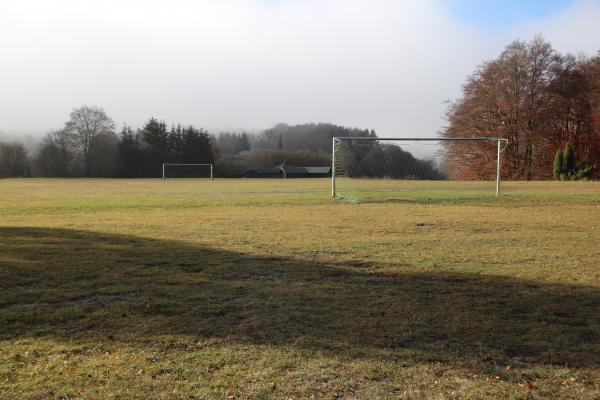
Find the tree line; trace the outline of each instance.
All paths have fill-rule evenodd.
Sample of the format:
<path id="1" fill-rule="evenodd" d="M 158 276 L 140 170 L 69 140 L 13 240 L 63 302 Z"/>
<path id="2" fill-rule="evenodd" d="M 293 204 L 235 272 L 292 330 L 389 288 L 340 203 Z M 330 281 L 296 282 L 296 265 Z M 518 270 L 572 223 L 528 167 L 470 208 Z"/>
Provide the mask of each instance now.
<path id="1" fill-rule="evenodd" d="M 311 123 L 295 125 L 280 123 L 269 129 L 252 135 L 244 133 L 221 133 L 216 138 L 216 166 L 219 176 L 232 177 L 238 177 L 246 170 L 250 168 L 268 168 L 285 162 L 292 164 L 306 166 L 327 166 L 331 164 L 332 141 L 333 137 L 343 136 L 350 137 L 376 137 L 375 130 L 344 127 L 326 123 Z"/>
<path id="2" fill-rule="evenodd" d="M 600 53 L 594 57 L 562 55 L 540 36 L 526 42 L 517 40 L 508 45 L 498 57 L 479 66 L 464 84 L 462 97 L 450 105 L 447 112 L 448 126 L 440 133 L 445 138 L 468 137 L 496 137 L 508 139 L 508 147 L 503 151 L 502 172 L 504 179 L 549 179 L 570 180 L 600 177 Z M 373 130 L 344 127 L 326 123 L 293 125 L 280 124 L 258 133 L 228 132 L 212 135 L 201 128 L 179 124 L 168 127 L 165 122 L 152 117 L 139 129 L 125 126 L 117 133 L 113 121 L 102 108 L 84 106 L 74 110 L 62 129 L 50 132 L 43 138 L 39 151 L 29 155 L 22 144 L 0 144 L 0 176 L 111 177 L 160 177 L 162 163 L 211 163 L 215 165 L 215 177 L 238 177 L 248 168 L 264 168 L 285 162 L 309 166 L 325 166 L 331 163 L 332 137 L 378 137 Z M 348 175 L 376 177 L 381 174 L 382 164 L 399 173 L 395 178 L 403 178 L 403 165 L 428 176 L 468 179 L 490 179 L 495 176 L 496 146 L 467 141 L 455 142 L 446 142 L 443 162 L 438 166 L 415 159 L 404 149 L 374 144 L 359 151 L 349 150 L 346 160 Z"/>
<path id="3" fill-rule="evenodd" d="M 63 128 L 49 132 L 44 136 L 37 151 L 30 155 L 21 143 L 0 144 L 0 177 L 16 176 L 69 177 L 115 177 L 130 178 L 161 177 L 162 163 L 213 164 L 215 177 L 239 177 L 248 168 L 266 168 L 285 162 L 307 166 L 328 166 L 331 162 L 331 141 L 333 136 L 352 136 L 375 135 L 374 131 L 342 127 L 329 124 L 307 124 L 292 126 L 280 123 L 273 128 L 255 134 L 231 132 L 223 132 L 213 136 L 201 128 L 179 124 L 168 127 L 166 122 L 151 117 L 141 128 L 135 129 L 126 125 L 118 133 L 114 122 L 101 107 L 83 106 L 73 110 Z M 190 170 L 179 169 L 176 176 L 189 177 Z"/>
<path id="4" fill-rule="evenodd" d="M 420 159 L 409 151 L 403 149 L 402 145 L 388 144 L 380 142 L 341 141 L 336 151 L 336 170 L 340 167 L 344 175 L 353 178 L 376 178 L 422 180 L 444 180 L 448 178 L 431 159 Z"/>
<path id="5" fill-rule="evenodd" d="M 499 137 L 508 139 L 508 146 L 503 154 L 502 171 L 505 178 L 526 180 L 539 179 L 576 179 L 600 176 L 600 53 L 594 57 L 564 55 L 554 50 L 549 42 L 538 36 L 528 42 L 516 41 L 508 45 L 498 58 L 484 63 L 467 79 L 460 99 L 450 105 L 448 112 L 449 125 L 443 132 L 444 137 Z M 453 164 L 463 178 L 476 178 L 482 170 L 496 170 L 490 166 L 495 162 L 495 148 L 491 147 L 472 158 L 468 143 L 450 142 L 447 147 L 447 162 Z M 555 160 L 562 162 L 566 146 L 571 155 L 565 168 L 577 171 L 562 172 L 563 167 L 555 168 Z"/>
<path id="6" fill-rule="evenodd" d="M 163 163 L 213 163 L 213 156 L 210 137 L 206 131 L 190 126 L 177 125 L 168 129 L 165 122 L 150 117 L 143 127 L 135 131 L 130 126 L 124 126 L 118 135 L 115 131 L 115 124 L 102 108 L 84 106 L 73 110 L 63 129 L 48 133 L 44 138 L 40 149 L 33 159 L 34 169 L 39 176 L 58 177 L 159 177 Z"/>

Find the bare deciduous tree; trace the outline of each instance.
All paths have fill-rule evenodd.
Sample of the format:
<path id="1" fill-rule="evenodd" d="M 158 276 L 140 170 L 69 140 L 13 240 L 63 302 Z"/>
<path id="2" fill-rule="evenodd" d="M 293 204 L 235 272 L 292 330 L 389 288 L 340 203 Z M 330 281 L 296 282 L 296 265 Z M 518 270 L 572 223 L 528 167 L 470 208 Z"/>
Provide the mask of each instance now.
<path id="1" fill-rule="evenodd" d="M 102 108 L 95 106 L 83 106 L 73 110 L 70 115 L 70 119 L 65 125 L 65 131 L 74 138 L 79 148 L 79 152 L 82 158 L 83 164 L 84 176 L 91 176 L 93 158 L 91 154 L 93 148 L 103 137 L 115 135 L 114 131 L 115 125 L 113 121 Z"/>
<path id="2" fill-rule="evenodd" d="M 0 143 L 0 177 L 27 176 L 28 165 L 27 152 L 24 146 L 20 143 L 8 144 L 4 144 Z"/>
<path id="3" fill-rule="evenodd" d="M 448 114 L 450 124 L 444 133 L 447 137 L 476 136 L 493 136 L 507 138 L 509 143 L 504 159 L 503 173 L 517 179 L 551 179 L 553 158 L 556 151 L 568 142 L 573 143 L 578 158 L 594 159 L 596 143 L 600 142 L 600 133 L 594 125 L 594 105 L 599 97 L 598 88 L 593 85 L 596 61 L 578 60 L 571 56 L 561 56 L 540 36 L 528 42 L 515 41 L 508 46 L 499 57 L 482 65 L 467 81 L 463 90 L 463 97 L 450 107 Z M 468 144 L 451 142 L 448 146 L 448 161 L 463 166 L 463 178 L 473 177 L 481 167 L 478 162 L 484 159 L 494 160 L 493 154 L 485 155 L 480 154 L 470 160 L 464 157 L 469 153 Z"/>
<path id="4" fill-rule="evenodd" d="M 42 146 L 37 154 L 35 161 L 35 165 L 38 175 L 49 177 L 57 177 L 78 176 L 80 171 L 75 162 L 75 145 L 72 137 L 63 130 L 59 130 L 47 133 L 42 142 Z"/>

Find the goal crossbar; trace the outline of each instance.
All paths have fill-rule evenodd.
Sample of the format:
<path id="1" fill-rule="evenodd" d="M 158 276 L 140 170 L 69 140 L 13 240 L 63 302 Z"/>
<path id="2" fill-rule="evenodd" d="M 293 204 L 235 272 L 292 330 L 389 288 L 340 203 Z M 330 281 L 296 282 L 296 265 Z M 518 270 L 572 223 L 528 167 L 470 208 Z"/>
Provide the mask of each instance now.
<path id="1" fill-rule="evenodd" d="M 447 138 L 385 138 L 363 137 L 332 137 L 332 170 L 331 193 L 332 197 L 336 198 L 336 161 L 336 144 L 344 141 L 351 142 L 389 142 L 393 141 L 398 142 L 461 142 L 473 141 L 484 142 L 494 142 L 497 144 L 496 151 L 495 192 L 497 196 L 501 194 L 500 180 L 501 182 L 501 156 L 508 144 L 508 139 L 497 137 L 469 137 Z"/>

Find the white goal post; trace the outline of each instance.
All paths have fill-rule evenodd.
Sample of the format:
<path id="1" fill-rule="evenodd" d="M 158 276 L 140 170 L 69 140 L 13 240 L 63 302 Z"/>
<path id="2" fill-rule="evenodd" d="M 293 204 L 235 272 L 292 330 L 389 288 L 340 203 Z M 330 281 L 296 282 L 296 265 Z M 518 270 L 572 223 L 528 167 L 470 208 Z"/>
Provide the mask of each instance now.
<path id="1" fill-rule="evenodd" d="M 162 166 L 162 178 L 163 180 L 167 178 L 166 173 L 166 167 L 171 166 L 181 166 L 186 167 L 193 166 L 200 167 L 204 166 L 205 167 L 209 167 L 209 173 L 210 171 L 209 178 L 211 180 L 213 180 L 213 164 L 203 163 L 163 163 Z"/>
<path id="2" fill-rule="evenodd" d="M 508 139 L 492 137 L 425 138 L 334 137 L 332 141 L 332 168 L 331 197 L 358 200 L 361 196 L 376 201 L 386 200 L 386 196 L 400 197 L 396 195 L 400 190 L 404 193 L 426 191 L 433 194 L 430 198 L 438 198 L 445 193 L 459 196 L 463 192 L 469 192 L 472 198 L 479 194 L 500 194 L 502 156 L 508 144 Z"/>

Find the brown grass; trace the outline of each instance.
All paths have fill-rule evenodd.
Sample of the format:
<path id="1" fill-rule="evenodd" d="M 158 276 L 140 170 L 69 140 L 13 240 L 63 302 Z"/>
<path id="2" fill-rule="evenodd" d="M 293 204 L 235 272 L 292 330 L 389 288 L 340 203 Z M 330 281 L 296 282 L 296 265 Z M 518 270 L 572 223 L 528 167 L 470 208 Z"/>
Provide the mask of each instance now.
<path id="1" fill-rule="evenodd" d="M 0 180 L 0 398 L 360 398 L 474 398 L 597 398 L 600 394 L 600 186 L 596 183 L 506 183 L 506 197 L 453 202 L 417 200 L 387 204 L 351 204 L 329 200 L 327 180 L 217 180 L 213 182 L 188 180 Z"/>

